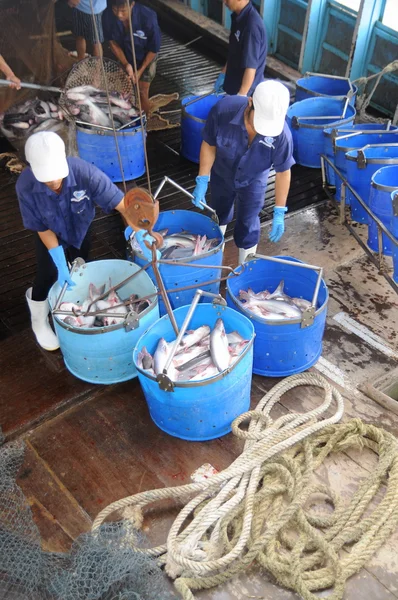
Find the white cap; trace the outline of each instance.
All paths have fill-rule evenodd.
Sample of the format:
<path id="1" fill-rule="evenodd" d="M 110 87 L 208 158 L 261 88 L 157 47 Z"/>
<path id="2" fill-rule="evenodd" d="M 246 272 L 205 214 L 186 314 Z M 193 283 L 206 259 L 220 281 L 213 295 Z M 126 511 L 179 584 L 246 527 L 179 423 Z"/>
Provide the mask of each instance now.
<path id="1" fill-rule="evenodd" d="M 253 95 L 254 115 L 254 128 L 259 134 L 264 136 L 275 137 L 281 134 L 283 129 L 286 115 L 290 101 L 290 94 L 288 88 L 278 81 L 273 80 L 269 80 L 261 83 L 256 87 Z"/>
<path id="2" fill-rule="evenodd" d="M 25 145 L 25 155 L 35 177 L 40 182 L 46 183 L 63 179 L 69 175 L 69 167 L 66 158 L 65 145 L 60 136 L 53 132 L 40 132 L 31 135 L 28 139 Z"/>

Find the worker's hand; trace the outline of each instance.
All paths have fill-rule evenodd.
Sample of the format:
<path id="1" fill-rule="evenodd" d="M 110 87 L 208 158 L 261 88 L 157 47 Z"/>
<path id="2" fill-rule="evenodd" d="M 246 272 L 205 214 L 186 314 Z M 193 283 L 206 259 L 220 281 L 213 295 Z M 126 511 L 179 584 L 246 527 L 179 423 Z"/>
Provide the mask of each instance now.
<path id="1" fill-rule="evenodd" d="M 75 8 L 79 5 L 80 1 L 81 0 L 68 0 L 68 4 L 71 8 Z"/>
<path id="2" fill-rule="evenodd" d="M 131 64 L 127 64 L 125 68 L 125 70 L 127 74 L 130 78 L 134 84 L 137 84 L 138 79 L 136 78 L 133 67 Z M 138 76 L 138 73 L 137 74 Z"/>
<path id="3" fill-rule="evenodd" d="M 192 202 L 194 205 L 202 210 L 204 208 L 200 203 L 206 205 L 205 197 L 210 179 L 209 175 L 204 175 L 196 177 L 196 186 L 193 192 L 193 197 Z"/>
<path id="4" fill-rule="evenodd" d="M 147 261 L 152 261 L 152 250 L 146 246 L 145 242 L 152 244 L 156 241 L 154 237 L 149 234 L 146 230 L 142 229 L 143 230 L 138 230 L 135 234 L 135 238 L 138 244 L 140 245 L 142 253 Z M 156 250 L 156 256 L 158 261 L 161 258 L 161 254 L 159 250 Z"/>
<path id="5" fill-rule="evenodd" d="M 11 83 L 10 87 L 14 89 L 20 90 L 21 88 L 21 82 L 19 78 L 18 78 L 13 74 L 11 75 L 9 75 L 6 79 Z"/>
<path id="6" fill-rule="evenodd" d="M 124 232 L 125 239 L 127 242 L 130 238 L 133 232 L 133 230 L 131 226 L 127 226 L 127 227 Z"/>
<path id="7" fill-rule="evenodd" d="M 275 206 L 274 209 L 273 219 L 271 232 L 269 233 L 269 237 L 270 241 L 274 242 L 278 242 L 282 237 L 285 229 L 284 224 L 284 215 L 287 210 L 287 207 L 279 207 Z"/>
<path id="8" fill-rule="evenodd" d="M 221 72 L 218 77 L 215 83 L 214 88 L 214 89 L 217 94 L 222 93 L 223 93 L 223 86 L 225 79 L 225 73 Z"/>
<path id="9" fill-rule="evenodd" d="M 62 246 L 58 246 L 49 250 L 50 255 L 58 271 L 58 282 L 61 287 L 66 283 L 68 284 L 67 290 L 69 290 L 77 284 L 71 279 L 65 256 L 64 250 Z"/>

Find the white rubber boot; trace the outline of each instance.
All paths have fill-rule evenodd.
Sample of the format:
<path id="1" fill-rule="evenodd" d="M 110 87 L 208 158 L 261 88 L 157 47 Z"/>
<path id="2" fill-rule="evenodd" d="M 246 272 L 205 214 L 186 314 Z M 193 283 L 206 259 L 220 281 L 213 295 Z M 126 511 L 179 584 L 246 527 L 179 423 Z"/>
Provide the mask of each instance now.
<path id="1" fill-rule="evenodd" d="M 31 319 L 32 329 L 36 337 L 38 343 L 44 350 L 53 351 L 59 349 L 59 342 L 57 337 L 50 325 L 48 316 L 49 312 L 49 307 L 48 300 L 42 301 L 32 301 L 32 288 L 29 288 L 26 293 L 26 298 L 31 315 Z"/>
<path id="2" fill-rule="evenodd" d="M 220 225 L 219 227 L 223 235 L 224 236 L 225 236 L 226 228 L 227 230 L 227 225 Z M 225 243 L 225 241 L 222 247 L 222 251 L 224 251 Z"/>
<path id="3" fill-rule="evenodd" d="M 239 259 L 238 257 L 239 264 L 243 264 L 246 260 L 247 257 L 251 254 L 252 254 L 256 253 L 257 247 L 257 245 L 254 246 L 248 249 L 239 248 Z"/>

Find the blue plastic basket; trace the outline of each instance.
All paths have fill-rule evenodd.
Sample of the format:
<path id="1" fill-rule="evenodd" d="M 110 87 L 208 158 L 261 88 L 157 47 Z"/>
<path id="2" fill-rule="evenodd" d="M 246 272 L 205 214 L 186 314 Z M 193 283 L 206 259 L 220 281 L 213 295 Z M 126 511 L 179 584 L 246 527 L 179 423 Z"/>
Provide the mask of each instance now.
<path id="1" fill-rule="evenodd" d="M 383 166 L 398 164 L 398 144 L 394 145 L 383 145 L 377 146 L 367 146 L 361 149 L 349 151 L 346 155 L 346 171 L 347 181 L 368 206 L 370 193 L 372 176 Z M 346 198 L 351 207 L 351 217 L 354 222 L 364 223 L 368 223 L 368 214 L 347 187 L 346 192 Z"/>
<path id="2" fill-rule="evenodd" d="M 323 130 L 327 127 L 337 127 L 341 125 L 347 125 L 353 122 L 356 112 L 353 106 L 349 105 L 346 110 L 345 117 L 338 117 L 338 115 L 343 115 L 345 105 L 344 101 L 329 98 L 319 97 L 317 98 L 312 98 L 295 103 L 289 107 L 286 118 L 287 122 L 292 133 L 294 148 L 294 157 L 297 163 L 301 165 L 313 168 L 320 168 L 321 164 L 320 157 L 324 150 L 324 143 Z M 325 118 L 329 116 L 338 118 Z"/>
<path id="3" fill-rule="evenodd" d="M 391 193 L 391 200 L 393 207 L 393 214 L 391 220 L 391 224 L 390 229 L 395 238 L 398 240 L 398 189 Z M 393 246 L 392 254 L 393 258 L 393 267 L 394 269 L 393 274 L 393 278 L 396 283 L 398 283 L 398 244 Z"/>
<path id="4" fill-rule="evenodd" d="M 358 89 L 354 84 L 350 84 L 349 79 L 338 78 L 328 75 L 322 74 L 320 75 L 312 75 L 297 80 L 296 85 L 296 91 L 295 98 L 296 102 L 304 100 L 313 97 L 330 97 L 343 101 L 352 89 L 353 95 L 349 102 L 355 107 L 356 96 Z"/>
<path id="5" fill-rule="evenodd" d="M 132 358 L 132 351 L 138 339 L 146 328 L 160 318 L 156 295 L 151 306 L 140 314 L 138 327 L 128 332 L 123 324 L 100 328 L 73 328 L 54 317 L 54 323 L 66 367 L 75 376 L 90 383 L 109 384 L 125 381 L 134 378 L 137 374 Z M 63 301 L 81 304 L 88 296 L 89 284 L 92 283 L 97 287 L 109 282 L 110 277 L 114 286 L 139 270 L 138 266 L 129 261 L 117 260 L 101 260 L 84 264 L 72 276 L 77 285 L 66 292 Z M 143 297 L 156 291 L 155 287 L 146 272 L 141 272 L 117 291 L 118 295 L 124 300 L 134 293 Z M 49 292 L 49 300 L 51 308 L 55 307 L 60 291 L 60 286 L 56 282 Z"/>
<path id="6" fill-rule="evenodd" d="M 159 264 L 159 270 L 167 290 L 179 287 L 196 286 L 191 289 L 179 292 L 174 292 L 169 294 L 170 303 L 173 309 L 190 304 L 198 288 L 215 294 L 219 293 L 220 282 L 216 282 L 205 285 L 206 281 L 219 280 L 221 271 L 210 266 L 222 266 L 223 248 L 224 238 L 219 226 L 214 221 L 202 214 L 192 211 L 176 210 L 160 212 L 154 231 L 158 231 L 166 228 L 170 234 L 181 232 L 185 230 L 195 234 L 205 235 L 209 238 L 220 238 L 220 244 L 205 254 L 187 259 L 177 259 L 173 265 Z M 138 265 L 142 266 L 148 262 L 142 255 L 135 254 L 134 260 Z M 164 315 L 166 311 L 163 301 L 159 298 L 160 315 Z M 146 271 L 156 285 L 156 279 L 151 267 Z M 190 263 L 189 267 L 177 265 L 184 263 Z M 209 265 L 209 268 L 201 268 L 200 265 Z"/>
<path id="7" fill-rule="evenodd" d="M 344 135 L 344 133 L 363 132 L 376 130 L 379 131 L 394 131 L 398 129 L 397 127 L 388 124 L 368 123 L 359 123 L 355 124 L 351 123 L 340 127 L 324 128 L 324 153 L 329 160 L 334 164 L 334 139 L 339 136 Z M 335 171 L 325 162 L 326 179 L 330 186 L 335 186 Z"/>
<path id="8" fill-rule="evenodd" d="M 139 380 L 147 402 L 151 417 L 158 427 L 172 436 L 191 441 L 203 441 L 221 437 L 231 431 L 231 423 L 239 415 L 249 409 L 252 377 L 254 328 L 249 319 L 230 308 L 208 303 L 198 305 L 193 315 L 189 328 L 195 329 L 203 325 L 208 325 L 213 328 L 217 319 L 222 317 L 227 334 L 235 330 L 250 342 L 238 359 L 230 369 L 214 377 L 198 382 L 175 383 L 174 391 L 162 391 L 156 379 L 137 367 L 137 356 L 144 346 L 153 355 L 161 336 L 171 342 L 176 337 L 168 315 L 166 315 L 150 327 L 137 342 L 133 355 L 134 362 L 137 368 Z M 182 325 L 190 306 L 184 306 L 173 311 L 178 327 Z"/>
<path id="9" fill-rule="evenodd" d="M 100 169 L 114 182 L 121 182 L 123 179 L 119 163 L 116 145 L 113 132 L 101 129 L 86 128 L 82 126 L 76 125 L 76 137 L 78 152 L 80 157 L 88 162 L 93 164 Z M 127 181 L 138 178 L 145 173 L 144 142 L 141 127 L 128 128 L 116 133 L 117 137 L 125 180 Z"/>
<path id="10" fill-rule="evenodd" d="M 371 182 L 371 188 L 369 200 L 369 206 L 372 211 L 383 223 L 390 230 L 393 213 L 391 198 L 391 194 L 398 188 L 398 165 L 393 166 L 387 166 L 380 169 L 373 175 Z M 376 252 L 378 251 L 378 229 L 374 220 L 369 216 L 368 227 L 368 239 L 367 241 L 369 248 Z M 382 237 L 382 253 L 387 256 L 392 256 L 392 244 L 389 238 L 383 232 Z"/>
<path id="11" fill-rule="evenodd" d="M 271 262 L 263 258 L 257 258 L 247 262 L 238 277 L 229 276 L 227 280 L 227 304 L 248 317 L 253 321 L 255 331 L 253 373 L 271 377 L 282 377 L 302 372 L 314 365 L 321 355 L 322 351 L 322 342 L 327 314 L 328 294 L 326 283 L 322 279 L 319 291 L 316 313 L 312 325 L 304 328 L 299 321 L 289 321 L 269 322 L 244 309 L 244 305 L 238 301 L 239 290 L 246 290 L 250 287 L 255 293 L 267 289 L 273 291 L 283 278 L 285 292 L 292 297 L 301 297 L 311 302 L 318 276 L 315 271 L 286 264 Z M 287 256 L 276 257 L 303 264 L 300 260 Z"/>
<path id="12" fill-rule="evenodd" d="M 206 120 L 211 109 L 220 99 L 222 96 L 215 94 L 201 96 L 188 96 L 182 100 L 181 127 L 181 155 L 195 163 L 199 163 L 200 148 L 202 141 L 202 133 Z"/>
<path id="13" fill-rule="evenodd" d="M 335 140 L 334 161 L 335 165 L 345 179 L 347 176 L 347 165 L 346 154 L 352 150 L 363 148 L 368 145 L 391 144 L 398 143 L 398 131 L 389 132 L 379 131 L 370 131 L 365 133 L 357 132 L 340 136 Z M 335 198 L 339 202 L 341 198 L 341 189 L 342 179 L 335 173 L 335 183 L 336 187 Z"/>

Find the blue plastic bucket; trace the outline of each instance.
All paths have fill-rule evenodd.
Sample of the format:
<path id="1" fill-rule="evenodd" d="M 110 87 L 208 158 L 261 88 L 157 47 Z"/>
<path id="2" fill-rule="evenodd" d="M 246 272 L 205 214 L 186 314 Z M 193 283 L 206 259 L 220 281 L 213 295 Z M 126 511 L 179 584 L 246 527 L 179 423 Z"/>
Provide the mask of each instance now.
<path id="1" fill-rule="evenodd" d="M 217 319 L 222 317 L 227 334 L 236 330 L 250 343 L 230 369 L 218 375 L 199 382 L 174 383 L 174 391 L 162 391 L 156 379 L 137 367 L 137 356 L 144 346 L 153 355 L 161 336 L 170 342 L 176 337 L 168 315 L 166 315 L 150 327 L 138 341 L 133 353 L 133 359 L 137 368 L 139 380 L 147 402 L 151 417 L 158 427 L 172 436 L 191 441 L 203 441 L 221 437 L 231 431 L 231 423 L 239 415 L 249 409 L 250 401 L 252 373 L 254 328 L 250 320 L 230 308 L 208 303 L 198 305 L 190 322 L 189 329 L 195 329 L 203 325 L 208 325 L 213 328 Z M 182 324 L 190 307 L 184 306 L 175 310 L 174 315 L 179 328 Z"/>
<path id="2" fill-rule="evenodd" d="M 394 145 L 367 146 L 361 149 L 349 151 L 346 155 L 346 173 L 347 181 L 368 206 L 370 192 L 371 180 L 374 173 L 384 166 L 398 164 L 398 143 Z M 351 206 L 351 217 L 354 222 L 364 223 L 368 223 L 368 214 L 347 187 L 346 192 L 346 198 Z"/>
<path id="3" fill-rule="evenodd" d="M 88 162 L 93 164 L 101 170 L 114 182 L 120 182 L 124 180 L 121 173 L 113 131 L 88 128 L 76 125 L 76 136 L 78 152 L 80 157 Z M 123 167 L 124 177 L 126 181 L 132 180 L 142 176 L 145 172 L 144 143 L 141 127 L 137 127 L 126 129 L 116 133 Z"/>
<path id="4" fill-rule="evenodd" d="M 363 133 L 359 132 L 351 133 L 337 137 L 335 141 L 334 159 L 334 163 L 336 167 L 345 179 L 347 175 L 346 155 L 349 151 L 362 148 L 368 145 L 393 144 L 398 142 L 398 131 L 389 132 L 380 130 Z M 339 175 L 335 174 L 335 183 L 336 187 L 335 198 L 339 202 L 341 198 L 341 187 L 342 181 Z"/>
<path id="5" fill-rule="evenodd" d="M 177 259 L 174 264 L 160 264 L 159 268 L 166 290 L 193 285 L 194 287 L 188 290 L 168 294 L 172 309 L 190 304 L 198 288 L 215 294 L 219 293 L 220 282 L 216 282 L 205 285 L 205 281 L 219 280 L 221 271 L 211 266 L 222 266 L 223 250 L 223 235 L 218 225 L 205 215 L 192 211 L 180 210 L 160 212 L 154 231 L 168 229 L 169 234 L 181 232 L 185 230 L 195 234 L 205 235 L 209 238 L 220 238 L 220 244 L 207 253 L 187 259 Z M 136 254 L 134 260 L 140 267 L 148 262 L 142 255 Z M 156 286 L 156 279 L 151 266 L 146 271 Z M 164 315 L 166 310 L 163 302 L 159 296 L 159 304 L 160 314 Z M 188 267 L 178 265 L 184 263 L 191 263 Z M 209 268 L 204 268 L 200 265 L 209 265 Z"/>
<path id="6" fill-rule="evenodd" d="M 68 325 L 54 317 L 54 323 L 66 367 L 75 376 L 90 383 L 111 384 L 133 379 L 137 374 L 132 358 L 132 351 L 138 339 L 147 328 L 159 318 L 158 304 L 155 296 L 151 305 L 139 315 L 138 327 L 129 331 L 121 324 L 107 327 L 77 328 Z M 82 303 L 88 296 L 89 284 L 93 283 L 97 288 L 111 279 L 114 286 L 139 270 L 138 266 L 129 261 L 119 260 L 101 260 L 87 263 L 77 269 L 73 276 L 76 286 L 65 293 L 64 302 Z M 146 272 L 141 272 L 117 291 L 121 299 L 126 299 L 133 293 L 143 297 L 156 291 L 155 287 Z M 51 289 L 49 295 L 49 303 L 53 310 L 61 290 L 57 282 Z"/>
<path id="7" fill-rule="evenodd" d="M 215 94 L 211 94 L 206 96 L 188 96 L 182 100 L 181 129 L 181 155 L 195 163 L 199 163 L 200 148 L 202 141 L 202 133 L 206 120 L 211 109 L 220 99 L 222 96 Z"/>
<path id="8" fill-rule="evenodd" d="M 390 230 L 393 213 L 391 198 L 391 194 L 398 188 L 398 165 L 387 166 L 380 169 L 372 176 L 369 202 L 369 206 L 373 213 L 382 221 L 386 228 Z M 378 252 L 378 242 L 377 225 L 373 219 L 369 216 L 368 225 L 368 237 L 367 244 L 372 251 Z M 389 238 L 383 232 L 382 237 L 382 253 L 387 256 L 392 256 L 392 244 Z"/>
<path id="9" fill-rule="evenodd" d="M 393 210 L 393 215 L 391 219 L 391 224 L 390 229 L 395 238 L 398 240 L 398 189 L 391 193 L 391 199 Z M 393 255 L 393 266 L 394 270 L 393 274 L 393 278 L 396 283 L 398 283 L 398 244 L 394 245 L 393 243 L 392 257 Z"/>
<path id="10" fill-rule="evenodd" d="M 394 131 L 398 129 L 397 127 L 386 124 L 368 123 L 359 123 L 355 124 L 351 123 L 352 124 L 345 125 L 338 128 L 334 127 L 324 129 L 324 153 L 331 162 L 334 163 L 334 139 L 340 135 L 352 133 L 355 131 L 359 132 L 363 132 L 375 130 L 380 131 Z M 335 171 L 325 162 L 326 178 L 330 186 L 335 186 Z"/>
<path id="11" fill-rule="evenodd" d="M 345 103 L 344 101 L 328 98 L 319 97 L 317 98 L 312 98 L 295 103 L 288 108 L 286 119 L 292 133 L 294 148 L 294 157 L 297 163 L 301 165 L 313 168 L 320 168 L 321 164 L 320 157 L 324 150 L 323 130 L 327 127 L 337 127 L 341 125 L 345 125 L 353 122 L 356 114 L 355 107 L 348 105 L 344 118 L 337 116 L 343 114 Z M 329 116 L 334 118 L 325 118 Z"/>
<path id="12" fill-rule="evenodd" d="M 349 79 L 336 78 L 326 75 L 313 75 L 296 80 L 296 91 L 295 98 L 296 102 L 315 97 L 330 97 L 344 101 L 348 93 L 353 89 L 353 95 L 350 102 L 355 107 L 356 96 L 358 89 L 354 84 L 351 84 L 352 88 L 350 86 Z"/>
<path id="13" fill-rule="evenodd" d="M 274 377 L 280 377 L 299 373 L 309 368 L 317 362 L 322 352 L 322 340 L 324 332 L 327 313 L 328 291 L 326 283 L 322 280 L 319 292 L 316 312 L 313 324 L 304 328 L 299 321 L 284 321 L 272 322 L 264 320 L 245 309 L 238 299 L 240 289 L 246 290 L 250 287 L 255 292 L 259 292 L 265 289 L 272 290 L 284 279 L 284 292 L 292 297 L 301 297 L 311 302 L 317 279 L 317 275 L 315 271 L 284 264 L 271 262 L 265 259 L 258 258 L 249 261 L 238 276 L 229 276 L 227 280 L 227 304 L 248 317 L 253 321 L 255 331 L 253 373 L 260 375 Z M 298 263 L 303 261 L 287 256 L 278 257 Z"/>

